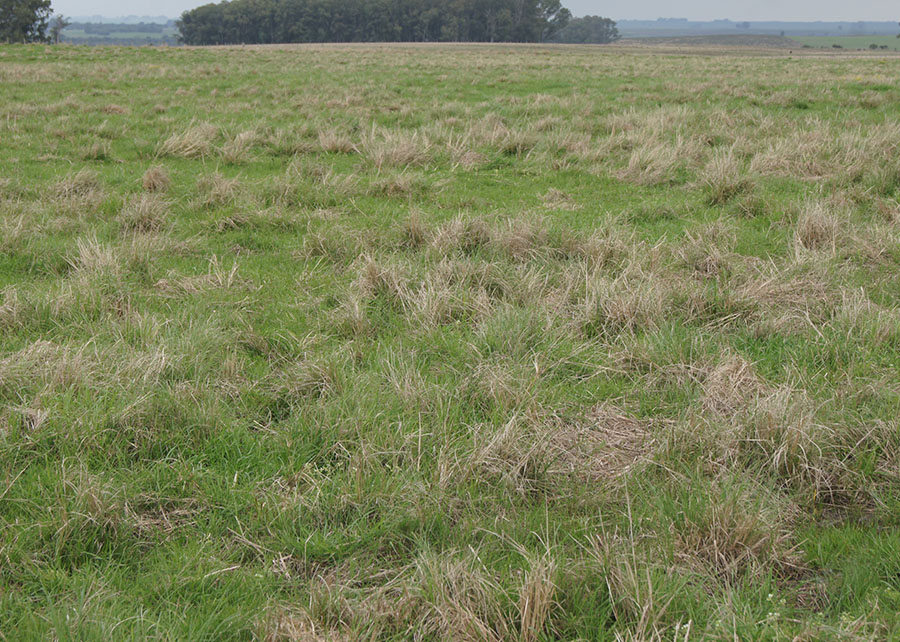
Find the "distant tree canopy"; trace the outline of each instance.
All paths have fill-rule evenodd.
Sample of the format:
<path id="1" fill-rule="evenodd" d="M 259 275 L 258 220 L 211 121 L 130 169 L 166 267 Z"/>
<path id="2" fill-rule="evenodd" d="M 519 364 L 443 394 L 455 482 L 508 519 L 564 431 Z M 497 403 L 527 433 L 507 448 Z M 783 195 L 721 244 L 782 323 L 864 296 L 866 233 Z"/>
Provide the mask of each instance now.
<path id="1" fill-rule="evenodd" d="M 570 21 L 571 13 L 557 0 L 233 0 L 201 6 L 183 13 L 177 24 L 183 42 L 190 45 L 310 42 L 410 42 L 445 41 L 492 42 L 539 42 L 549 40 Z"/>
<path id="2" fill-rule="evenodd" d="M 50 16 L 52 12 L 50 0 L 0 0 L 0 42 L 48 42 L 46 33 Z"/>
<path id="3" fill-rule="evenodd" d="M 585 17 L 572 19 L 554 35 L 553 41 L 564 43 L 605 44 L 621 39 L 616 26 L 616 22 L 608 18 L 597 16 L 585 16 Z"/>

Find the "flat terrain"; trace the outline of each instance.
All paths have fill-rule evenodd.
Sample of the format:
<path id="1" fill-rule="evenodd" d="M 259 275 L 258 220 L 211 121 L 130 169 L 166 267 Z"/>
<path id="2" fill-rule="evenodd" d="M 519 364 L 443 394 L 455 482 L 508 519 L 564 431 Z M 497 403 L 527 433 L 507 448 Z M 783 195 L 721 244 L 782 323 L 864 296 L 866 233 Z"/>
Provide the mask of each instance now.
<path id="1" fill-rule="evenodd" d="M 618 47 L 625 45 L 647 45 L 657 48 L 663 45 L 701 47 L 708 46 L 734 48 L 751 48 L 759 50 L 776 49 L 795 49 L 803 46 L 795 39 L 779 36 L 755 34 L 733 34 L 729 35 L 702 35 L 628 38 L 619 40 Z"/>
<path id="2" fill-rule="evenodd" d="M 900 50 L 900 41 L 897 37 L 885 35 L 871 36 L 802 36 L 792 37 L 792 39 L 809 46 L 823 48 L 832 48 L 835 44 L 845 49 L 862 50 L 868 50 L 872 44 L 880 47 L 885 46 L 891 51 L 895 51 Z"/>
<path id="3" fill-rule="evenodd" d="M 62 38 L 65 44 L 87 44 L 94 45 L 127 44 L 132 46 L 173 44 L 177 44 L 177 29 L 173 27 L 162 27 L 159 32 L 152 32 L 129 30 L 127 25 L 122 25 L 122 31 L 114 31 L 107 34 L 95 33 L 88 33 L 84 30 L 71 27 L 65 29 L 62 34 Z"/>
<path id="4" fill-rule="evenodd" d="M 884 640 L 900 634 L 900 57 L 769 51 L 665 54 L 645 47 L 359 46 L 157 49 L 3 46 L 0 55 L 0 640 Z"/>

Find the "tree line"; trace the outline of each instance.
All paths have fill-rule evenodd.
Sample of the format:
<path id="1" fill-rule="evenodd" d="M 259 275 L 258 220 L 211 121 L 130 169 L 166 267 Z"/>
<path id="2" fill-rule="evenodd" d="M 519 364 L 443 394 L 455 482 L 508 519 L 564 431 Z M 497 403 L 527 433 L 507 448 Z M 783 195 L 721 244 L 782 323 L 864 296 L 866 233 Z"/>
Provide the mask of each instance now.
<path id="1" fill-rule="evenodd" d="M 216 4 L 209 4 L 184 12 L 177 24 L 180 40 L 189 45 L 307 42 L 426 42 L 430 41 L 606 43 L 619 39 L 615 21 L 597 16 L 572 19 L 570 12 L 557 0 L 226 0 Z M 59 42 L 61 31 L 73 23 L 62 15 L 52 17 L 51 0 L 0 0 L 0 42 Z M 150 33 L 162 32 L 163 26 L 155 24 L 119 25 L 78 23 L 87 36 L 103 37 L 119 31 Z"/>
<path id="2" fill-rule="evenodd" d="M 190 45 L 319 42 L 542 42 L 550 40 L 569 23 L 572 14 L 557 0 L 232 0 L 201 6 L 183 13 L 177 24 L 184 43 Z"/>
<path id="3" fill-rule="evenodd" d="M 608 18 L 588 15 L 582 18 L 574 18 L 553 37 L 554 42 L 586 44 L 604 44 L 613 42 L 621 38 L 616 25 L 616 22 Z"/>

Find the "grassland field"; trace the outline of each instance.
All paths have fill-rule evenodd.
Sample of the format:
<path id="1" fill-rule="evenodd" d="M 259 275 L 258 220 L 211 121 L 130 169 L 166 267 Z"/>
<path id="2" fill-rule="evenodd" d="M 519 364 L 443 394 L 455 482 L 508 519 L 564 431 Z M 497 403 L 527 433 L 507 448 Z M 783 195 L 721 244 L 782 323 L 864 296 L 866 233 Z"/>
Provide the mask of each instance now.
<path id="1" fill-rule="evenodd" d="M 900 634 L 900 56 L 762 51 L 708 55 L 623 47 L 359 45 L 208 48 L 0 46 L 0 640 L 517 640 L 897 640 Z"/>
<path id="2" fill-rule="evenodd" d="M 791 39 L 812 47 L 825 48 L 832 48 L 834 44 L 846 49 L 861 50 L 869 49 L 872 44 L 876 45 L 880 47 L 884 46 L 893 51 L 900 49 L 900 39 L 894 36 L 886 35 L 872 35 L 868 36 L 838 36 L 834 37 L 824 36 L 792 36 Z"/>

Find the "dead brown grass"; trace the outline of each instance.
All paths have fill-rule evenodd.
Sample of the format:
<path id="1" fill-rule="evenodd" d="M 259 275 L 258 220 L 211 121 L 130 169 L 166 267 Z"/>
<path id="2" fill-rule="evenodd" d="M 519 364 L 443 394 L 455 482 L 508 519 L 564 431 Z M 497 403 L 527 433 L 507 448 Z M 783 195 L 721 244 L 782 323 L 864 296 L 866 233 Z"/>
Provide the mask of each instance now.
<path id="1" fill-rule="evenodd" d="M 162 165 L 154 165 L 146 170 L 141 179 L 141 184 L 144 191 L 151 192 L 166 192 L 171 186 L 171 178 L 167 170 Z"/>
<path id="2" fill-rule="evenodd" d="M 199 193 L 200 205 L 205 208 L 210 209 L 227 205 L 233 203 L 241 192 L 240 181 L 238 178 L 227 178 L 223 175 L 217 172 L 211 175 L 203 177 L 198 180 L 197 187 Z"/>
<path id="3" fill-rule="evenodd" d="M 425 136 L 417 132 L 411 134 L 388 131 L 379 131 L 374 129 L 362 139 L 360 146 L 361 151 L 377 169 L 381 169 L 393 167 L 406 167 L 424 165 L 429 161 L 431 154 L 431 143 Z"/>
<path id="4" fill-rule="evenodd" d="M 146 233 L 159 231 L 166 225 L 169 214 L 169 203 L 155 194 L 142 194 L 127 200 L 119 215 L 119 222 L 124 232 L 131 232 Z"/>
<path id="5" fill-rule="evenodd" d="M 158 156 L 176 156 L 188 158 L 200 158 L 208 156 L 212 153 L 214 140 L 219 136 L 219 128 L 210 123 L 193 124 L 181 133 L 174 133 L 161 144 L 158 149 Z"/>
<path id="6" fill-rule="evenodd" d="M 714 487 L 710 492 L 712 497 L 703 510 L 689 518 L 678 534 L 678 557 L 689 567 L 700 561 L 704 570 L 729 581 L 734 581 L 750 570 L 765 569 L 785 574 L 797 568 L 799 558 L 792 542 L 791 516 L 797 511 L 785 505 L 784 501 L 771 497 L 764 502 L 750 493 L 730 490 L 723 491 Z"/>
<path id="7" fill-rule="evenodd" d="M 802 249 L 835 252 L 838 244 L 840 225 L 838 217 L 830 211 L 826 204 L 819 202 L 812 202 L 804 206 L 797 221 L 795 232 L 795 238 L 797 246 Z"/>

